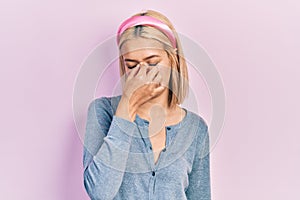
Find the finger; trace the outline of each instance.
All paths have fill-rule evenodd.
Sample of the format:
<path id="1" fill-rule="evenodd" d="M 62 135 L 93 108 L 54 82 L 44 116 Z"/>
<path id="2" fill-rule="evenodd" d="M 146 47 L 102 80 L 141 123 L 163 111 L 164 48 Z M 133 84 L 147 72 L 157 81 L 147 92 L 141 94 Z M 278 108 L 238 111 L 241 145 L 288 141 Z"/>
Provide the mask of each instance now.
<path id="1" fill-rule="evenodd" d="M 161 84 L 162 80 L 162 77 L 160 73 L 158 73 L 160 72 L 156 73 L 155 77 L 153 78 L 152 82 L 156 83 Z"/>
<path id="2" fill-rule="evenodd" d="M 135 68 L 131 69 L 129 73 L 128 78 L 132 78 L 133 77 L 138 73 L 140 69 L 140 65 L 138 64 Z"/>
<path id="3" fill-rule="evenodd" d="M 147 73 L 147 77 L 151 82 L 159 72 L 158 68 L 156 67 L 151 67 L 150 71 Z"/>
<path id="4" fill-rule="evenodd" d="M 137 73 L 137 76 L 146 77 L 147 70 L 148 66 L 144 64 L 138 64 L 140 65 L 140 69 Z"/>
<path id="5" fill-rule="evenodd" d="M 165 87 L 161 86 L 157 87 L 153 90 L 153 98 L 161 94 L 165 89 Z"/>

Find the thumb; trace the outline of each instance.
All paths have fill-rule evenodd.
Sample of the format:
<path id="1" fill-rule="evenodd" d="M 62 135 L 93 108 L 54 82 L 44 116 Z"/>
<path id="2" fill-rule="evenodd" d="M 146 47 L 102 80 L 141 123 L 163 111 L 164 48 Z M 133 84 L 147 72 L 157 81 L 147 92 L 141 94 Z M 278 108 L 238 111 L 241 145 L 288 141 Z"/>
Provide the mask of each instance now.
<path id="1" fill-rule="evenodd" d="M 164 86 L 160 86 L 156 88 L 155 87 L 154 92 L 156 94 L 158 94 L 164 91 L 165 87 Z"/>

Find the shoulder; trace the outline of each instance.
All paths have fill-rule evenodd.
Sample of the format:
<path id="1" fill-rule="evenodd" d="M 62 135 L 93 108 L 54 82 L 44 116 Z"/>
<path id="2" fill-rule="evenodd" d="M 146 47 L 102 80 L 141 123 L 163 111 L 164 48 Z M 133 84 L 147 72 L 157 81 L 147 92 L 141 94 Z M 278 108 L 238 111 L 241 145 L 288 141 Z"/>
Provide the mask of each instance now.
<path id="1" fill-rule="evenodd" d="M 201 116 L 191 111 L 187 110 L 186 109 L 188 117 L 188 118 L 187 122 L 186 122 L 189 127 L 191 127 L 191 126 L 195 128 L 196 128 L 196 129 L 199 133 L 200 135 L 201 133 L 204 134 L 208 131 L 208 124 L 205 119 Z"/>
<path id="2" fill-rule="evenodd" d="M 113 114 L 117 107 L 121 97 L 121 95 L 117 95 L 119 96 L 110 96 L 112 97 L 104 96 L 100 97 L 92 100 L 89 104 L 89 109 L 95 109 L 96 111 L 100 111 L 102 110 Z"/>
<path id="3" fill-rule="evenodd" d="M 186 123 L 186 125 L 184 126 L 188 127 L 189 132 L 191 131 L 195 134 L 194 137 L 196 145 L 198 148 L 209 141 L 208 123 L 206 121 L 203 117 L 191 111 L 187 110 L 187 115 L 188 115 Z"/>
<path id="4" fill-rule="evenodd" d="M 201 116 L 195 113 L 191 112 L 191 115 L 194 120 L 194 126 L 197 126 L 196 129 L 197 130 L 195 138 L 196 148 L 196 155 L 200 158 L 202 158 L 209 154 L 210 148 L 210 140 L 208 128 L 208 124 L 205 119 Z"/>
<path id="5" fill-rule="evenodd" d="M 89 103 L 88 108 L 88 115 L 90 115 L 95 116 L 98 120 L 99 122 L 99 119 L 108 119 L 112 120 L 114 114 L 116 110 L 121 97 L 121 95 L 117 96 L 113 96 L 109 97 L 108 96 L 104 96 L 94 99 Z"/>

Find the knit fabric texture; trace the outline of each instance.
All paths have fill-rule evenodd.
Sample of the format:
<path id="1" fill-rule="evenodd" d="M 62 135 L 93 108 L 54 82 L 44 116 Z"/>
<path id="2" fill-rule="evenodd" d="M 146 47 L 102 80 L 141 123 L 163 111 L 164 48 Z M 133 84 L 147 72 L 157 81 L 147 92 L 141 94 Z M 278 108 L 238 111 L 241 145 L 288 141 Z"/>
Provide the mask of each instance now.
<path id="1" fill-rule="evenodd" d="M 161 151 L 157 162 L 155 164 L 152 146 L 148 134 L 149 122 L 137 115 L 133 122 L 114 115 L 121 97 L 122 96 L 103 97 L 97 98 L 91 101 L 88 108 L 83 150 L 84 186 L 89 196 L 93 200 L 211 200 L 210 172 L 209 137 L 207 124 L 202 117 L 184 108 L 186 114 L 183 119 L 179 123 L 165 127 L 166 131 L 166 141 L 165 148 Z"/>

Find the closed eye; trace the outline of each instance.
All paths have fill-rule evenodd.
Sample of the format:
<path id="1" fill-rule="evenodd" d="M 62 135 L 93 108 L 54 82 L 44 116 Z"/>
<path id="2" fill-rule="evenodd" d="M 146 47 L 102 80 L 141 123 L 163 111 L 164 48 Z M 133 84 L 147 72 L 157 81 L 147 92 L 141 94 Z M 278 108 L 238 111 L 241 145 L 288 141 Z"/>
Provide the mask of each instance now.
<path id="1" fill-rule="evenodd" d="M 149 66 L 155 66 L 159 63 L 149 63 Z"/>
<path id="2" fill-rule="evenodd" d="M 129 66 L 127 65 L 128 70 L 129 69 L 132 69 L 136 67 L 138 65 Z M 155 66 L 159 63 L 148 63 L 149 66 Z"/>
<path id="3" fill-rule="evenodd" d="M 135 66 L 127 66 L 128 69 L 132 69 L 136 67 L 138 65 L 133 65 Z"/>

